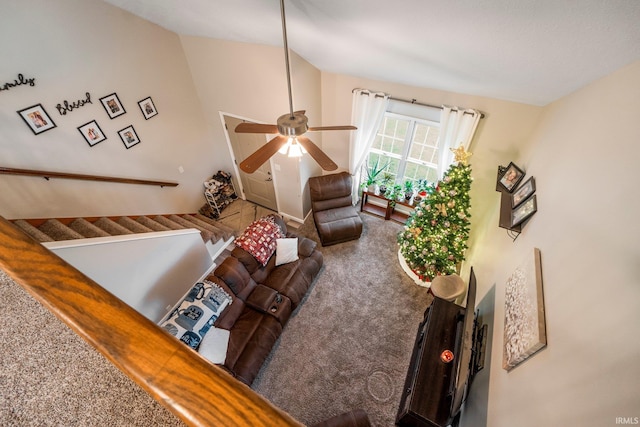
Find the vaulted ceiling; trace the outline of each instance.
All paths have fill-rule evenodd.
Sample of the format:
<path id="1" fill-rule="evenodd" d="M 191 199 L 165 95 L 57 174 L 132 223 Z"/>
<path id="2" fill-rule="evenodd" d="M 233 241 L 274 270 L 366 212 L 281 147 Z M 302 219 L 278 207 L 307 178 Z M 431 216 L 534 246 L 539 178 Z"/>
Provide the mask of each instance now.
<path id="1" fill-rule="evenodd" d="M 356 0 L 285 0 L 288 40 L 289 47 L 320 70 L 385 81 L 539 105 L 545 105 L 640 58 L 640 0 Z M 279 0 L 103 0 L 179 34 L 261 44 L 282 46 Z"/>

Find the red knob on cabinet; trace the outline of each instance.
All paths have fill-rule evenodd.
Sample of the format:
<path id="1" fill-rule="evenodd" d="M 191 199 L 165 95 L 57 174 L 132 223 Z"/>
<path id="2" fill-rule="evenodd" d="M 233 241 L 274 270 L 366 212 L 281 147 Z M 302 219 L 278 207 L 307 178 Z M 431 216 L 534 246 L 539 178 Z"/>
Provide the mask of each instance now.
<path id="1" fill-rule="evenodd" d="M 454 358 L 454 353 L 449 350 L 444 350 L 441 355 L 440 358 L 442 362 L 446 363 L 450 363 Z"/>

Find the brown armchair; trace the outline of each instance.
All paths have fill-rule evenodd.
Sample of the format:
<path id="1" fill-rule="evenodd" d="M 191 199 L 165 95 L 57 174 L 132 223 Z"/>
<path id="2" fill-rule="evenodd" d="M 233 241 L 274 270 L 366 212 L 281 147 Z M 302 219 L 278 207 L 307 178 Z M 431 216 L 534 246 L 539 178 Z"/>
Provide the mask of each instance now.
<path id="1" fill-rule="evenodd" d="M 327 246 L 352 240 L 358 239 L 362 232 L 362 221 L 357 211 L 353 206 L 351 197 L 352 183 L 350 174 L 346 172 L 309 178 L 310 195 L 314 220 L 322 245 Z"/>

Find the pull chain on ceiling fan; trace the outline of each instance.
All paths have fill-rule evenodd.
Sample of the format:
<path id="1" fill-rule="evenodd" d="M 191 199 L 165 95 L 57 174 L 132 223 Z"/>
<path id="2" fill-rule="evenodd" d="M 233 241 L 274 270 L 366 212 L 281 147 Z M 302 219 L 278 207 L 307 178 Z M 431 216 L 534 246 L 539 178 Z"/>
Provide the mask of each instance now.
<path id="1" fill-rule="evenodd" d="M 235 133 L 252 133 L 279 134 L 240 163 L 240 168 L 247 173 L 253 173 L 278 151 L 291 157 L 299 157 L 304 153 L 308 153 L 324 170 L 331 171 L 336 170 L 337 166 L 319 147 L 303 134 L 309 131 L 340 130 L 356 130 L 355 126 L 339 126 L 309 127 L 305 111 L 293 111 L 289 55 L 286 28 L 286 23 L 284 7 L 284 0 L 280 0 L 281 15 L 287 79 L 289 106 L 289 112 L 279 117 L 276 125 L 248 123 L 241 123 L 235 129 Z"/>

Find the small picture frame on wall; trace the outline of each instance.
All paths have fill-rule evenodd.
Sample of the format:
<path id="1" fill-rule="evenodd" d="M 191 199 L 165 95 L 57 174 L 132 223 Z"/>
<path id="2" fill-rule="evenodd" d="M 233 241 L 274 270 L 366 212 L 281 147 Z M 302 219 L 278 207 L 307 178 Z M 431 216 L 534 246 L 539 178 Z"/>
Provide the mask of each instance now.
<path id="1" fill-rule="evenodd" d="M 100 128 L 96 121 L 92 119 L 92 121 L 78 127 L 79 132 L 81 133 L 88 144 L 92 147 L 97 144 L 107 139 L 107 138 Z"/>
<path id="2" fill-rule="evenodd" d="M 102 104 L 110 118 L 113 119 L 117 117 L 126 113 L 126 112 L 116 93 L 111 94 L 104 97 L 100 98 Z"/>
<path id="3" fill-rule="evenodd" d="M 153 117 L 158 114 L 158 112 L 155 106 L 151 97 L 148 97 L 138 102 L 138 104 L 142 112 L 142 113 L 146 120 L 151 119 L 149 118 Z"/>
<path id="4" fill-rule="evenodd" d="M 515 209 L 512 210 L 511 221 L 511 227 L 514 227 L 520 224 L 529 218 L 535 213 L 537 212 L 537 203 L 536 194 L 528 198 Z"/>
<path id="5" fill-rule="evenodd" d="M 500 185 L 504 188 L 509 192 L 512 192 L 523 178 L 525 174 L 524 171 L 512 162 L 511 161 L 504 173 L 500 176 L 499 181 Z"/>
<path id="6" fill-rule="evenodd" d="M 140 142 L 140 140 L 132 125 L 130 125 L 123 129 L 118 132 L 118 133 L 126 148 L 128 149 L 132 147 Z"/>
<path id="7" fill-rule="evenodd" d="M 44 109 L 41 104 L 37 104 L 18 111 L 17 112 L 29 127 L 35 135 L 39 134 L 56 127 L 56 125 Z"/>
<path id="8" fill-rule="evenodd" d="M 511 199 L 512 204 L 512 208 L 519 206 L 523 202 L 531 195 L 536 191 L 535 182 L 535 178 L 531 176 L 528 180 L 513 193 Z"/>

